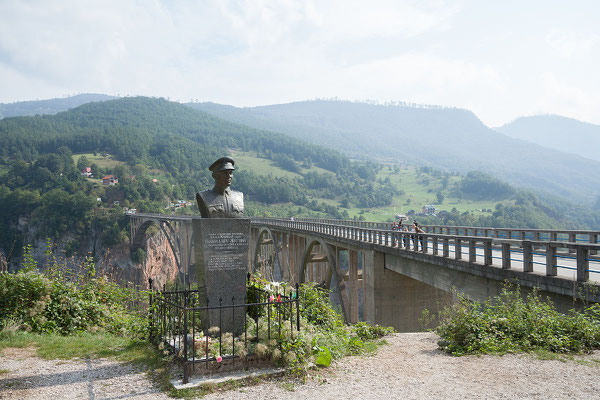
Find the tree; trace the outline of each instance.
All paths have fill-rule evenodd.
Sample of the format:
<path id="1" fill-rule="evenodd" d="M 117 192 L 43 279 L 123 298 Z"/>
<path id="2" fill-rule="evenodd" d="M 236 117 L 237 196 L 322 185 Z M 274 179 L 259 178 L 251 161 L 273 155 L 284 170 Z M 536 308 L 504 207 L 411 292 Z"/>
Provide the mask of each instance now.
<path id="1" fill-rule="evenodd" d="M 89 166 L 87 158 L 85 155 L 81 155 L 77 161 L 77 167 L 78 171 L 82 171 L 83 170 L 87 167 Z"/>
<path id="2" fill-rule="evenodd" d="M 438 204 L 442 204 L 445 198 L 443 194 L 441 192 L 437 192 L 436 195 L 436 199 Z"/>

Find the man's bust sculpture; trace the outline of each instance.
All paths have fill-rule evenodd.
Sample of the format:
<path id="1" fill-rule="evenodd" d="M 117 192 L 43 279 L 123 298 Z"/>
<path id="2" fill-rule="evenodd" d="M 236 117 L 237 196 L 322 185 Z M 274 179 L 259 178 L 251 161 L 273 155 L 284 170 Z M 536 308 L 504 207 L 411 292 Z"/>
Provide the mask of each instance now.
<path id="1" fill-rule="evenodd" d="M 244 208 L 243 197 L 243 193 L 231 190 L 230 187 L 232 180 L 235 162 L 231 157 L 222 157 L 213 163 L 209 168 L 215 181 L 215 185 L 212 190 L 208 190 L 196 194 L 197 204 L 203 218 L 238 218 L 243 217 Z"/>

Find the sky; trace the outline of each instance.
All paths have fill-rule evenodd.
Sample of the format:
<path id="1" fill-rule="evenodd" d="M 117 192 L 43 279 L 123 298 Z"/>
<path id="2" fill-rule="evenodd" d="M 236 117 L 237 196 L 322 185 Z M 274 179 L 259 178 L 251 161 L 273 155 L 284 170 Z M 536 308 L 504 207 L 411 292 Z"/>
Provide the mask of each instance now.
<path id="1" fill-rule="evenodd" d="M 524 115 L 557 114 L 600 125 L 600 0 L 562 0 L 366 1 L 344 0 L 230 0 L 0 0 L 0 103 L 71 96 L 80 93 L 99 93 L 123 96 L 157 96 L 180 102 L 207 101 L 238 106 L 254 106 L 322 98 L 384 102 L 397 101 L 471 109 L 488 127 L 500 126 Z"/>

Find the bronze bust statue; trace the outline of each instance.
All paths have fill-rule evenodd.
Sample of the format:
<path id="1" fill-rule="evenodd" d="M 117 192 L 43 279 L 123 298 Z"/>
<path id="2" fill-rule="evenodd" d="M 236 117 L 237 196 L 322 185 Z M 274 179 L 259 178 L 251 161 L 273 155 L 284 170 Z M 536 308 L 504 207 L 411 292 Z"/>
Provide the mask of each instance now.
<path id="1" fill-rule="evenodd" d="M 243 193 L 231 190 L 230 187 L 232 180 L 235 162 L 231 157 L 222 157 L 214 162 L 209 168 L 215 181 L 215 184 L 212 190 L 204 191 L 200 193 L 196 193 L 196 199 L 202 218 L 238 218 L 243 217 L 244 208 L 243 197 Z"/>

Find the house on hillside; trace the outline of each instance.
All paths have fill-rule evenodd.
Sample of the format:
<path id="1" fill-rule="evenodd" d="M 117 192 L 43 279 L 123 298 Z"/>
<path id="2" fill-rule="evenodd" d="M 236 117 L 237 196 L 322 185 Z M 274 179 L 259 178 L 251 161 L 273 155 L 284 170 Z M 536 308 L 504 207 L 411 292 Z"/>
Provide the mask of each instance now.
<path id="1" fill-rule="evenodd" d="M 85 167 L 85 168 L 81 170 L 81 175 L 85 177 L 92 177 L 92 172 L 91 167 Z"/>
<path id="2" fill-rule="evenodd" d="M 422 214 L 427 215 L 435 215 L 437 210 L 436 209 L 434 205 L 424 205 L 422 209 Z"/>
<path id="3" fill-rule="evenodd" d="M 118 183 L 118 179 L 113 175 L 108 175 L 104 177 L 103 176 L 102 181 L 103 185 L 114 185 Z"/>

